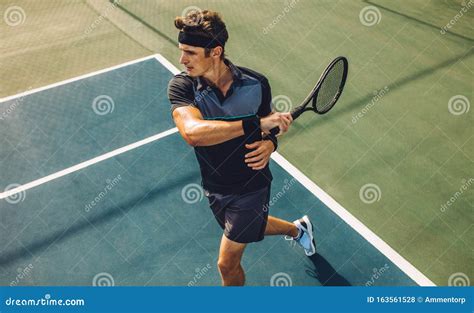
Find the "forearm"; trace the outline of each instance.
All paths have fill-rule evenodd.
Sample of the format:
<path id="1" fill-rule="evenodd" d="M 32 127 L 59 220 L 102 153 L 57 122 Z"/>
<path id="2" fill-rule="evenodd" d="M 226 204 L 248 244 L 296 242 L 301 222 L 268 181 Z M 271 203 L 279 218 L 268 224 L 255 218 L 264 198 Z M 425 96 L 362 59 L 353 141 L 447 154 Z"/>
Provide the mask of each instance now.
<path id="1" fill-rule="evenodd" d="M 219 144 L 244 135 L 244 129 L 243 131 L 242 121 L 231 121 L 233 122 L 223 121 L 196 120 L 192 121 L 189 121 L 185 127 L 185 135 L 188 139 L 187 142 L 194 146 L 207 146 Z"/>

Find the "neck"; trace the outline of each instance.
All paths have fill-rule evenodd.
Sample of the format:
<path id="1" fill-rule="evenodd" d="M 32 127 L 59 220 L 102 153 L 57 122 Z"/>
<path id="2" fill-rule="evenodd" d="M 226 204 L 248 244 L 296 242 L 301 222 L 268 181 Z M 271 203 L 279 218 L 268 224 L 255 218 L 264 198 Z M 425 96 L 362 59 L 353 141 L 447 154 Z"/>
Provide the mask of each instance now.
<path id="1" fill-rule="evenodd" d="M 224 87 L 225 86 L 231 81 L 232 81 L 232 75 L 229 67 L 225 64 L 223 60 L 219 60 L 218 62 L 214 63 L 211 67 L 202 77 L 204 78 L 212 84 L 220 88 Z"/>

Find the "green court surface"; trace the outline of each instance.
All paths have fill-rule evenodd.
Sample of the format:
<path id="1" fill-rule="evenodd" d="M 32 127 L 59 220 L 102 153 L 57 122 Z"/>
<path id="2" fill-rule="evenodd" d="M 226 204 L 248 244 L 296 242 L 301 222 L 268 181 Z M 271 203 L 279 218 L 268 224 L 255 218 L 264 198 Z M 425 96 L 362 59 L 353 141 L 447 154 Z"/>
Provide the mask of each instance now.
<path id="1" fill-rule="evenodd" d="M 24 185 L 174 128 L 169 112 L 165 87 L 172 73 L 154 58 L 132 61 L 158 52 L 177 67 L 179 58 L 172 19 L 191 6 L 221 11 L 231 36 L 225 52 L 234 63 L 255 69 L 270 78 L 276 110 L 288 110 L 304 98 L 330 60 L 341 54 L 349 58 L 350 68 L 347 86 L 337 107 L 327 116 L 304 116 L 297 120 L 288 134 L 280 140 L 279 155 L 271 162 L 274 174 L 273 195 L 286 191 L 271 209 L 274 215 L 291 220 L 306 212 L 314 219 L 320 244 L 318 257 L 310 259 L 282 238 L 269 238 L 248 248 L 244 260 L 249 285 L 269 285 L 273 274 L 286 273 L 295 285 L 345 284 L 404 285 L 422 284 L 451 285 L 457 276 L 469 286 L 473 278 L 474 122 L 472 107 L 474 59 L 474 10 L 471 1 L 313 1 L 309 0 L 195 1 L 120 1 L 117 7 L 106 1 L 5 1 L 0 4 L 2 16 L 11 5 L 23 8 L 24 22 L 16 26 L 0 23 L 0 63 L 2 70 L 0 95 L 6 97 L 131 61 L 133 63 L 24 96 L 4 98 L 0 104 L 0 165 L 2 193 L 12 184 Z M 118 285 L 184 285 L 196 281 L 196 285 L 217 285 L 219 281 L 215 264 L 220 232 L 204 199 L 188 205 L 180 194 L 186 185 L 200 182 L 192 150 L 174 132 L 163 137 L 27 190 L 17 204 L 0 199 L 0 229 L 4 243 L 0 248 L 1 284 L 11 284 L 22 270 L 32 264 L 31 274 L 17 284 L 30 285 L 90 285 L 95 274 L 110 273 Z M 114 111 L 100 116 L 90 106 L 100 94 L 113 98 Z M 85 207 L 118 175 L 122 178 L 104 198 L 87 212 Z M 363 15 L 369 10 L 376 22 Z M 456 19 L 444 33 L 442 27 Z"/>
<path id="2" fill-rule="evenodd" d="M 1 249 L 2 284 L 9 284 L 19 271 L 31 264 L 31 272 L 24 283 L 38 285 L 87 285 L 98 275 L 109 274 L 117 285 L 218 285 L 220 280 L 215 265 L 221 231 L 214 219 L 199 184 L 200 176 L 193 152 L 175 132 L 142 146 L 118 154 L 112 158 L 88 165 L 63 176 L 57 172 L 94 158 L 102 153 L 115 150 L 172 128 L 165 88 L 172 74 L 155 59 L 150 59 L 24 96 L 22 104 L 1 128 L 6 135 L 2 144 L 2 189 L 10 189 L 7 184 L 14 181 L 23 186 L 39 177 L 51 177 L 48 181 L 3 200 L 1 231 L 5 244 Z M 264 243 L 249 246 L 244 260 L 248 285 L 270 285 L 273 276 L 295 285 L 414 285 L 413 281 L 392 262 L 327 207 L 286 170 L 275 162 L 271 165 L 274 173 L 271 213 L 290 220 L 307 213 L 316 220 L 316 234 L 319 240 L 317 257 L 306 258 L 301 250 L 280 237 L 267 238 Z M 100 106 L 83 106 L 82 98 L 92 100 L 105 91 L 110 98 Z M 53 153 L 56 145 L 63 146 L 61 153 Z M 58 121 L 53 114 L 70 117 Z M 412 275 L 421 282 L 426 281 L 419 275 Z M 44 116 L 37 114 L 40 107 L 45 112 Z M 2 103 L 8 106 L 17 99 Z M 79 101 L 74 94 L 81 94 Z"/>

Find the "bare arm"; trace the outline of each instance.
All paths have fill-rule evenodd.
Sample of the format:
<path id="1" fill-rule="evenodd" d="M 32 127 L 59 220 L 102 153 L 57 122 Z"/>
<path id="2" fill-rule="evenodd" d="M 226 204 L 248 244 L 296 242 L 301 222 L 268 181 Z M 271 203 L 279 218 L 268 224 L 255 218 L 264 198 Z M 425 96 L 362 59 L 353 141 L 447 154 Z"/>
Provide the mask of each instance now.
<path id="1" fill-rule="evenodd" d="M 193 146 L 206 146 L 215 145 L 232 139 L 244 135 L 242 124 L 242 121 L 234 121 L 230 122 L 224 121 L 214 121 L 204 120 L 201 113 L 197 108 L 190 106 L 185 106 L 174 109 L 173 113 L 173 118 L 180 133 L 187 143 Z"/>
<path id="2" fill-rule="evenodd" d="M 215 145 L 244 135 L 242 121 L 224 121 L 204 120 L 200 110 L 192 106 L 184 106 L 176 108 L 173 112 L 173 119 L 180 133 L 187 143 L 193 146 L 206 146 Z M 275 127 L 280 127 L 281 133 L 286 132 L 291 122 L 291 113 L 274 113 L 260 120 L 262 132 L 268 132 Z"/>

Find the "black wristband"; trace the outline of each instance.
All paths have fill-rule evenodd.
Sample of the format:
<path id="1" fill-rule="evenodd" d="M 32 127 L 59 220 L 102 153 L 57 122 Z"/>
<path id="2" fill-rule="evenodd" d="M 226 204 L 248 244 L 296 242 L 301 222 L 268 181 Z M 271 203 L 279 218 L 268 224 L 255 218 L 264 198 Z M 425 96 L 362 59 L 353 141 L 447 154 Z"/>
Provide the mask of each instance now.
<path id="1" fill-rule="evenodd" d="M 246 136 L 247 137 L 251 136 L 256 132 L 261 133 L 260 122 L 260 118 L 256 117 L 253 117 L 245 119 L 242 120 L 242 125 L 245 137 Z"/>
<path id="2" fill-rule="evenodd" d="M 264 138 L 265 140 L 269 140 L 272 141 L 272 142 L 274 146 L 274 150 L 272 151 L 276 151 L 278 147 L 278 142 L 276 136 L 275 136 L 271 134 L 269 135 Z"/>

